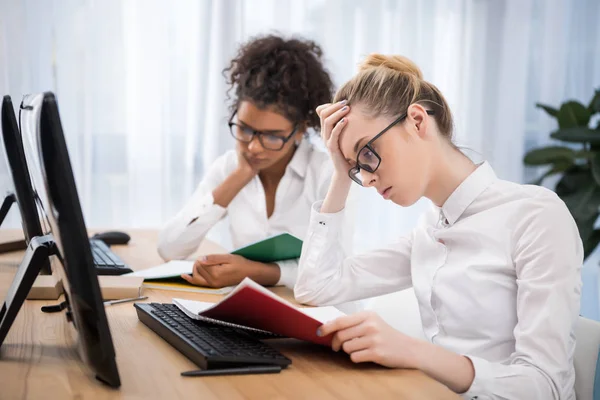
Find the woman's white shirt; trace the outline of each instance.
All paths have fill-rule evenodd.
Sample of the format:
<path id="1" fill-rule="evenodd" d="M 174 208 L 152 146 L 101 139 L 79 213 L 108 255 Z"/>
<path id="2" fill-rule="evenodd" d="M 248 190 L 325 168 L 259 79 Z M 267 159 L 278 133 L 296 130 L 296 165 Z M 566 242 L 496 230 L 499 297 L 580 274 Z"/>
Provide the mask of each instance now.
<path id="1" fill-rule="evenodd" d="M 471 358 L 475 369 L 475 379 L 470 389 L 463 396 L 470 399 L 575 399 L 573 357 L 575 345 L 574 328 L 579 311 L 583 249 L 577 226 L 565 205 L 553 192 L 541 187 L 517 184 L 498 179 L 488 163 L 483 163 L 456 189 L 441 208 L 435 207 L 424 215 L 412 233 L 381 249 L 361 255 L 349 256 L 339 242 L 343 213 L 320 214 L 320 202 L 314 205 L 308 234 L 304 244 L 295 291 L 297 301 L 317 305 L 333 304 L 379 295 L 413 287 L 418 301 L 425 336 L 430 342 Z"/>
<path id="2" fill-rule="evenodd" d="M 258 176 L 245 186 L 231 202 L 227 209 L 215 204 L 212 193 L 238 166 L 238 159 L 235 150 L 229 151 L 217 159 L 210 168 L 188 202 L 161 230 L 159 236 L 158 251 L 164 259 L 184 259 L 196 250 L 210 229 L 228 214 L 230 232 L 233 246 L 237 248 L 279 233 L 288 232 L 301 239 L 305 238 L 309 223 L 312 204 L 326 195 L 331 178 L 333 167 L 327 154 L 317 148 L 306 139 L 300 142 L 276 190 L 274 211 L 271 217 L 267 217 L 265 191 Z M 279 284 L 293 288 L 295 284 L 298 260 L 289 260 L 278 263 L 281 273 Z M 353 230 L 349 220 L 344 225 L 344 246 L 351 246 Z"/>

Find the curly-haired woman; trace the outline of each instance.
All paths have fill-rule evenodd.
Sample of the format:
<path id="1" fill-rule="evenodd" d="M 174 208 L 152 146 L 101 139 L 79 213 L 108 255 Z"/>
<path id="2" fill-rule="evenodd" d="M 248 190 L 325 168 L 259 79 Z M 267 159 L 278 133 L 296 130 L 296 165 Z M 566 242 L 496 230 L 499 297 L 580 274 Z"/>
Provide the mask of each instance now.
<path id="1" fill-rule="evenodd" d="M 329 102 L 332 96 L 333 84 L 323 65 L 321 48 L 313 42 L 270 35 L 253 39 L 240 48 L 237 55 L 224 71 L 231 91 L 231 115 L 229 123 L 231 134 L 236 140 L 236 149 L 229 151 L 216 160 L 184 208 L 165 225 L 160 234 L 159 251 L 164 259 L 179 259 L 187 257 L 196 250 L 208 231 L 220 220 L 228 214 L 233 246 L 239 247 L 281 232 L 288 232 L 303 239 L 307 230 L 312 204 L 326 195 L 334 168 L 326 153 L 315 149 L 306 137 L 308 129 L 320 130 L 320 120 L 315 111 L 318 105 Z M 298 260 L 291 260 L 275 263 L 254 262 L 235 255 L 209 255 L 196 261 L 193 275 L 183 275 L 188 282 L 202 286 L 219 287 L 235 285 L 248 276 L 262 285 L 279 285 L 294 287 Z M 346 232 L 349 240 L 352 232 Z"/>

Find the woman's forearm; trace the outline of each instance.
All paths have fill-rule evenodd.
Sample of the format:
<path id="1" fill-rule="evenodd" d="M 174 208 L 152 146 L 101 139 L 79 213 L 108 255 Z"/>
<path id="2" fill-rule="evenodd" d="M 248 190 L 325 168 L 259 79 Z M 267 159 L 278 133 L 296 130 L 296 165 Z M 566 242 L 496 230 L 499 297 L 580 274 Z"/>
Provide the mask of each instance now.
<path id="1" fill-rule="evenodd" d="M 217 187 L 213 191 L 214 203 L 224 208 L 227 208 L 231 202 L 244 187 L 252 180 L 255 175 L 255 173 L 248 172 L 239 168 L 233 172 Z"/>
<path id="2" fill-rule="evenodd" d="M 469 390 L 474 379 L 474 369 L 472 363 L 468 358 L 441 347 L 425 341 L 419 341 L 415 349 L 414 362 L 414 368 L 421 370 L 428 375 L 444 384 L 456 393 L 463 393 Z"/>
<path id="3" fill-rule="evenodd" d="M 334 172 L 329 189 L 320 211 L 322 213 L 336 213 L 344 209 L 351 185 L 351 181 L 348 177 L 340 176 Z"/>

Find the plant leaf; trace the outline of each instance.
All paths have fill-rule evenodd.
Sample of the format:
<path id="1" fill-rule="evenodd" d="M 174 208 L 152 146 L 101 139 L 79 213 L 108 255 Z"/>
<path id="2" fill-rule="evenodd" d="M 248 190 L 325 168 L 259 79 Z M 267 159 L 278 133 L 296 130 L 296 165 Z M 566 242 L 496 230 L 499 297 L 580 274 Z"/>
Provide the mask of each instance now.
<path id="1" fill-rule="evenodd" d="M 600 153 L 597 153 L 592 160 L 592 174 L 597 184 L 600 185 Z"/>
<path id="2" fill-rule="evenodd" d="M 600 242 L 600 230 L 594 230 L 590 236 L 584 240 L 583 239 L 584 255 L 584 260 L 591 254 L 598 245 Z"/>
<path id="3" fill-rule="evenodd" d="M 567 147 L 561 146 L 551 146 L 542 148 L 535 149 L 527 153 L 524 158 L 524 163 L 527 165 L 544 165 L 549 164 L 555 162 L 559 160 L 571 160 L 575 159 L 576 152 L 572 149 Z"/>
<path id="4" fill-rule="evenodd" d="M 587 220 L 598 213 L 598 210 L 600 206 L 600 188 L 594 180 L 593 180 L 586 185 L 580 188 L 573 193 L 562 197 L 563 201 L 564 201 L 574 217 L 578 220 Z M 591 175 L 589 178 L 592 179 Z"/>
<path id="5" fill-rule="evenodd" d="M 592 114 L 587 107 L 580 103 L 575 101 L 570 101 L 563 104 L 558 112 L 557 117 L 560 129 L 579 127 L 587 127 Z"/>
<path id="6" fill-rule="evenodd" d="M 574 165 L 565 172 L 559 181 L 556 186 L 555 191 L 566 204 L 575 219 L 581 221 L 586 221 L 594 215 L 598 214 L 600 206 L 600 189 L 592 175 L 591 169 L 586 165 Z"/>
<path id="7" fill-rule="evenodd" d="M 592 180 L 590 168 L 584 165 L 575 165 L 566 170 L 561 180 L 557 184 L 555 190 L 559 197 L 563 198 L 575 192 L 580 189 Z"/>
<path id="8" fill-rule="evenodd" d="M 582 240 L 583 241 L 587 240 L 593 233 L 595 229 L 594 227 L 595 223 L 598 218 L 599 212 L 591 215 L 588 219 L 579 219 L 575 218 L 576 223 L 578 227 L 579 233 Z"/>
<path id="9" fill-rule="evenodd" d="M 598 131 L 593 130 L 586 127 L 574 127 L 572 128 L 560 129 L 551 133 L 550 137 L 566 142 L 587 143 L 600 144 L 600 134 L 598 134 Z"/>
<path id="10" fill-rule="evenodd" d="M 593 158 L 597 153 L 595 151 L 581 150 L 580 150 L 575 152 L 575 158 L 578 159 L 584 159 L 589 160 Z"/>
<path id="11" fill-rule="evenodd" d="M 576 218 L 575 219 L 581 239 L 583 243 L 584 249 L 584 258 L 588 256 L 595 248 L 598 244 L 600 230 L 596 230 L 594 227 L 600 213 L 595 213 L 585 220 Z"/>
<path id="12" fill-rule="evenodd" d="M 539 103 L 536 103 L 536 107 L 543 109 L 548 114 L 553 117 L 557 117 L 558 115 L 559 110 L 553 107 Z"/>
<path id="13" fill-rule="evenodd" d="M 552 167 L 536 180 L 531 182 L 530 184 L 537 185 L 541 185 L 544 179 L 552 175 L 566 171 L 566 170 L 574 165 L 571 161 L 560 160 L 555 163 Z"/>
<path id="14" fill-rule="evenodd" d="M 599 112 L 600 112 L 600 90 L 596 90 L 594 95 L 589 104 L 588 107 L 589 112 L 592 114 Z"/>
<path id="15" fill-rule="evenodd" d="M 577 225 L 584 247 L 585 256 L 589 255 L 598 244 L 597 237 L 598 233 L 595 233 L 594 226 L 599 215 L 600 203 L 600 188 L 592 175 L 592 171 L 588 164 L 580 165 L 576 164 L 566 170 L 556 186 L 555 191 L 565 203 L 573 216 Z"/>

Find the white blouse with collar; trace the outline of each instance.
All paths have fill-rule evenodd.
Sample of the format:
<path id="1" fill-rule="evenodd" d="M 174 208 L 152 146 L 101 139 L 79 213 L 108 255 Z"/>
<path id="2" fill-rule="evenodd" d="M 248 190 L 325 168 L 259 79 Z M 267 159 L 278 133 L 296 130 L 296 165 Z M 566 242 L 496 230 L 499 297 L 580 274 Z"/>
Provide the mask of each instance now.
<path id="1" fill-rule="evenodd" d="M 305 138 L 300 143 L 282 178 L 276 191 L 274 212 L 271 217 L 267 217 L 265 191 L 258 176 L 245 186 L 231 202 L 226 209 L 214 203 L 212 192 L 219 185 L 237 168 L 238 160 L 235 150 L 229 151 L 217 159 L 211 166 L 188 202 L 161 230 L 159 236 L 158 252 L 165 259 L 184 259 L 194 252 L 212 227 L 227 215 L 229 216 L 229 228 L 233 246 L 238 248 L 279 233 L 288 232 L 301 239 L 305 238 L 309 223 L 312 204 L 316 201 L 325 197 L 330 183 L 333 167 L 327 154 L 317 149 Z M 279 284 L 293 288 L 295 283 L 298 260 L 278 262 L 281 272 Z M 351 226 L 346 222 L 344 240 L 350 246 L 353 238 Z"/>
<path id="2" fill-rule="evenodd" d="M 362 255 L 348 256 L 338 242 L 343 213 L 320 214 L 320 203 L 315 204 L 307 237 L 304 244 L 295 291 L 296 298 L 301 302 L 318 305 L 334 304 L 379 295 L 413 287 L 418 301 L 425 336 L 430 342 L 471 358 L 475 369 L 475 379 L 470 389 L 463 396 L 468 399 L 561 400 L 575 398 L 573 357 L 575 345 L 574 328 L 579 311 L 583 249 L 577 226 L 565 205 L 553 192 L 541 187 L 517 184 L 498 179 L 487 162 L 477 168 L 452 194 L 441 208 L 435 207 L 424 215 L 412 233 L 385 247 Z"/>

